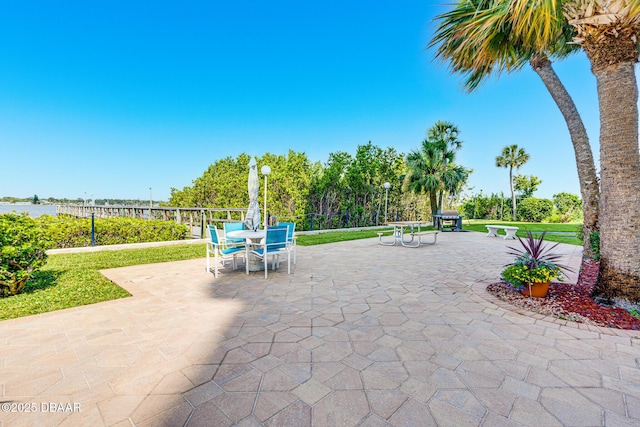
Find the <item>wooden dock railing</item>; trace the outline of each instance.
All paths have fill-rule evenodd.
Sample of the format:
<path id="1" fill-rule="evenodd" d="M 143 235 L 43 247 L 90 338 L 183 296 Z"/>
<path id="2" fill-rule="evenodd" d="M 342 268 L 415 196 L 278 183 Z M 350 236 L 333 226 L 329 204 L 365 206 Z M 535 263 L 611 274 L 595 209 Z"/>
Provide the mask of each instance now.
<path id="1" fill-rule="evenodd" d="M 97 218 L 106 218 L 123 217 L 172 221 L 189 226 L 192 237 L 199 238 L 207 236 L 201 232 L 209 225 L 235 221 L 244 221 L 247 208 L 187 208 L 127 206 L 69 205 L 56 205 L 56 215 L 66 214 L 77 217 L 86 218 L 93 216 Z"/>

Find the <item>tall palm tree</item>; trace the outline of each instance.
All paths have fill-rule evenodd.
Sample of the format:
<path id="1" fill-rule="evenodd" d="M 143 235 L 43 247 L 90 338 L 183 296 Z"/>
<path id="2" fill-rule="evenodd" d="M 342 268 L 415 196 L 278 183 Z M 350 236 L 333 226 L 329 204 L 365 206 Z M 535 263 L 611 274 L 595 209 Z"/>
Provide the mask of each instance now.
<path id="1" fill-rule="evenodd" d="M 459 183 L 466 180 L 467 175 L 463 177 L 463 170 L 458 167 L 448 168 L 449 164 L 455 160 L 455 155 L 462 145 L 462 141 L 458 138 L 459 130 L 452 122 L 438 120 L 428 131 L 427 136 L 430 141 L 440 143 L 443 151 L 443 169 L 445 172 L 442 177 L 442 181 L 443 185 L 438 194 L 438 198 L 437 203 L 438 209 L 442 209 L 444 196 L 445 191 L 451 194 L 455 195 L 459 188 Z"/>
<path id="2" fill-rule="evenodd" d="M 512 215 L 514 222 L 517 218 L 516 212 L 517 207 L 514 189 L 513 178 L 513 170 L 518 169 L 529 160 L 529 154 L 527 154 L 523 148 L 518 147 L 517 143 L 503 148 L 501 155 L 496 157 L 496 166 L 499 167 L 509 168 L 509 180 L 512 202 Z"/>
<path id="3" fill-rule="evenodd" d="M 596 291 L 609 297 L 619 296 L 634 300 L 640 300 L 640 190 L 640 162 L 638 138 L 638 89 L 635 72 L 635 65 L 638 61 L 640 33 L 640 0 L 535 0 L 509 0 L 511 11 L 509 19 L 512 30 L 529 45 L 540 47 L 550 45 L 558 40 L 553 31 L 558 22 L 566 18 L 576 31 L 573 41 L 584 50 L 591 64 L 591 70 L 596 79 L 600 114 L 600 163 L 601 167 L 600 228 L 600 250 L 601 258 L 600 271 Z"/>
<path id="4" fill-rule="evenodd" d="M 578 50 L 578 45 L 568 43 L 573 35 L 573 28 L 564 19 L 555 31 L 558 36 L 557 41 L 546 46 L 529 45 L 513 31 L 508 19 L 510 12 L 509 2 L 489 0 L 461 0 L 452 10 L 436 17 L 439 22 L 435 35 L 429 46 L 437 48 L 436 58 L 447 60 L 452 71 L 463 75 L 465 87 L 470 91 L 475 90 L 483 80 L 492 74 L 498 74 L 503 71 L 516 71 L 529 64 L 541 79 L 564 117 L 569 131 L 574 151 L 583 204 L 583 230 L 584 252 L 589 256 L 593 254 L 589 237 L 591 233 L 598 230 L 598 213 L 599 186 L 593 156 L 585 126 L 571 97 L 553 69 L 549 56 L 560 59 Z"/>
<path id="5" fill-rule="evenodd" d="M 406 164 L 408 170 L 405 176 L 403 186 L 407 189 L 415 193 L 428 193 L 432 215 L 437 212 L 437 194 L 441 187 L 440 172 L 444 163 L 441 145 L 425 139 L 422 143 L 420 149 L 414 149 L 407 155 Z"/>
<path id="6" fill-rule="evenodd" d="M 407 172 L 404 178 L 403 186 L 410 191 L 417 193 L 426 192 L 429 197 L 431 211 L 434 215 L 442 206 L 442 199 L 445 192 L 455 195 L 467 180 L 469 175 L 470 171 L 462 166 L 454 164 L 455 154 L 462 144 L 457 138 L 459 131 L 452 123 L 438 121 L 428 132 L 428 138 L 423 141 L 420 148 L 412 150 L 407 156 L 406 160 Z"/>

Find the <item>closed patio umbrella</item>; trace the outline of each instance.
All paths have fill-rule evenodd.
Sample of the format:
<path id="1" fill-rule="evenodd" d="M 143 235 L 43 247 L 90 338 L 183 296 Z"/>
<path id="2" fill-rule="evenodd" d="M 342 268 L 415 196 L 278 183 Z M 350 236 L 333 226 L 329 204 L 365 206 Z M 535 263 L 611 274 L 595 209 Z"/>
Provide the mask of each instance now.
<path id="1" fill-rule="evenodd" d="M 257 169 L 257 164 L 254 157 L 249 163 L 248 188 L 248 192 L 250 201 L 245 221 L 245 228 L 254 231 L 258 230 L 261 222 L 260 209 L 258 201 L 259 189 L 259 181 Z"/>

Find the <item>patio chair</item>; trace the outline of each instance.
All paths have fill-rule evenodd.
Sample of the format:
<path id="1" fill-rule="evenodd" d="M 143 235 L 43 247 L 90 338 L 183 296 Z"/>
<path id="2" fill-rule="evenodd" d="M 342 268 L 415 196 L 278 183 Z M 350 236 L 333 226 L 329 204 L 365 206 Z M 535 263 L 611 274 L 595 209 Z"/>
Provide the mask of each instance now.
<path id="1" fill-rule="evenodd" d="M 227 237 L 228 233 L 233 231 L 244 230 L 244 222 L 225 222 L 223 224 L 224 234 L 228 247 L 238 247 L 244 250 L 245 242 L 245 238 L 231 238 Z"/>
<path id="2" fill-rule="evenodd" d="M 295 227 L 296 223 L 294 222 L 281 222 L 280 221 L 279 226 L 286 226 L 288 227 L 288 231 L 287 235 L 288 243 L 290 247 L 293 251 L 293 263 L 295 266 L 296 262 L 296 239 L 294 234 L 295 230 Z"/>
<path id="3" fill-rule="evenodd" d="M 235 271 L 237 268 L 237 256 L 245 253 L 244 247 L 240 246 L 236 246 L 228 247 L 225 238 L 219 237 L 216 226 L 210 225 L 209 228 L 211 239 L 207 242 L 206 253 L 206 266 L 207 272 L 213 272 L 215 278 L 218 278 L 218 265 L 220 261 L 224 264 L 225 260 L 232 260 L 232 266 Z M 212 271 L 210 259 L 213 252 L 214 259 L 214 266 Z"/>
<path id="4" fill-rule="evenodd" d="M 291 274 L 290 263 L 291 248 L 288 244 L 287 235 L 287 231 L 288 227 L 268 227 L 266 231 L 264 242 L 260 243 L 255 243 L 251 245 L 252 250 L 247 244 L 247 259 L 252 256 L 261 260 L 264 262 L 265 279 L 268 278 L 268 258 L 272 257 L 272 269 L 275 270 L 279 265 L 280 256 L 286 253 L 288 264 L 288 274 Z M 249 267 L 247 262 L 246 269 L 246 273 L 249 274 Z"/>

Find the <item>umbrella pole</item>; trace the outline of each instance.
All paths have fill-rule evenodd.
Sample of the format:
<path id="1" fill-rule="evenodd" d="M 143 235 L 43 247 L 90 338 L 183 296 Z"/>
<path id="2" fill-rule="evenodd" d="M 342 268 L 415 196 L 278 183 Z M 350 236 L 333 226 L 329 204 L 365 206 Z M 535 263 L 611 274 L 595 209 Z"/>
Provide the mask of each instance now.
<path id="1" fill-rule="evenodd" d="M 271 171 L 271 169 L 268 165 L 264 165 L 261 169 L 261 171 L 263 174 L 265 178 L 264 195 L 264 229 L 266 229 L 268 224 L 267 223 L 267 178 Z"/>

